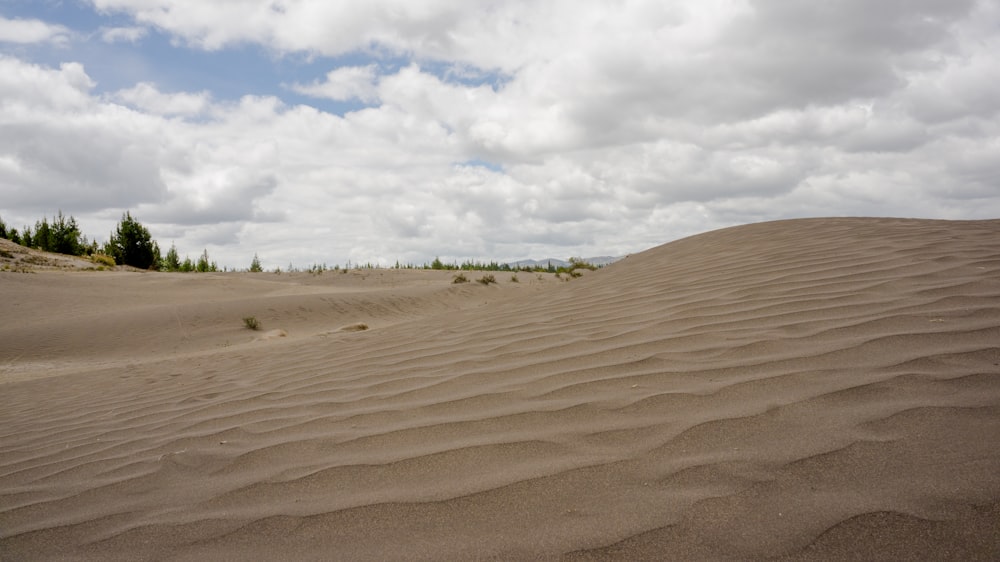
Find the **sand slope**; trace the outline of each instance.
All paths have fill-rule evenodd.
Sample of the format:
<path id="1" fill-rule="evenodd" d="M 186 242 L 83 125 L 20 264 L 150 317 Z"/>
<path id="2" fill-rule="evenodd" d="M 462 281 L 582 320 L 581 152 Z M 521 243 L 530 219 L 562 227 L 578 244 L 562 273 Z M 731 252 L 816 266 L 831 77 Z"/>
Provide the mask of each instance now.
<path id="1" fill-rule="evenodd" d="M 1000 221 L 955 222 L 887 219 L 812 219 L 758 224 L 713 232 L 658 247 L 568 283 L 522 274 L 518 284 L 452 286 L 442 272 L 369 272 L 383 278 L 227 275 L 200 277 L 121 272 L 1 274 L 0 384 L 0 559 L 678 559 L 1000 559 Z M 246 313 L 289 336 L 259 342 L 237 324 Z M 337 330 L 358 321 L 373 327 L 356 333 Z M 101 308 L 86 298 L 113 295 Z"/>

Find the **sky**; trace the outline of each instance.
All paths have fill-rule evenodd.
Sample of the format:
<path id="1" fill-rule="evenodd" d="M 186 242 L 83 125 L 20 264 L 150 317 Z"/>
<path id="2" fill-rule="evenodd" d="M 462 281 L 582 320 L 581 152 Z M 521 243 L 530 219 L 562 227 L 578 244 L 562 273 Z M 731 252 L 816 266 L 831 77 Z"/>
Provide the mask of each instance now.
<path id="1" fill-rule="evenodd" d="M 695 233 L 751 222 L 814 216 L 886 216 L 955 219 L 1000 218 L 1000 3 L 996 0 L 540 0 L 367 0 L 363 2 L 295 0 L 0 0 L 0 218 L 15 228 L 61 211 L 76 218 L 84 233 L 103 242 L 126 210 L 147 227 L 164 252 L 172 245 L 194 260 L 206 249 L 220 267 L 247 268 L 255 252 L 266 268 L 328 264 L 487 260 L 632 254 Z"/>

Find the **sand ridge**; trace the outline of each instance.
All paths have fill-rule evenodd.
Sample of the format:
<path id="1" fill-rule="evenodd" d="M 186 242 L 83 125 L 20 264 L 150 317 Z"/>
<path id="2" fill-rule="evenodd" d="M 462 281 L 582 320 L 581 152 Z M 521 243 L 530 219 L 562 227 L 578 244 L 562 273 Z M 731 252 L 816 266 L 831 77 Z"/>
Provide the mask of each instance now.
<path id="1" fill-rule="evenodd" d="M 0 368 L 12 374 L 0 388 L 0 557 L 7 559 L 556 559 L 754 559 L 877 558 L 997 559 L 1000 550 L 1000 281 L 1000 222 L 846 218 L 781 221 L 722 230 L 667 244 L 567 283 L 522 274 L 518 284 L 452 286 L 444 272 L 371 272 L 384 280 L 239 275 L 208 277 L 105 273 L 3 274 L 4 318 L 18 318 L 0 332 Z M 248 335 L 235 320 L 262 307 L 264 327 L 286 329 L 290 337 L 264 342 L 233 342 Z M 74 296 L 113 290 L 119 310 L 101 325 L 99 310 Z M 170 308 L 189 338 L 168 334 Z M 372 327 L 364 331 L 336 331 L 359 321 Z"/>

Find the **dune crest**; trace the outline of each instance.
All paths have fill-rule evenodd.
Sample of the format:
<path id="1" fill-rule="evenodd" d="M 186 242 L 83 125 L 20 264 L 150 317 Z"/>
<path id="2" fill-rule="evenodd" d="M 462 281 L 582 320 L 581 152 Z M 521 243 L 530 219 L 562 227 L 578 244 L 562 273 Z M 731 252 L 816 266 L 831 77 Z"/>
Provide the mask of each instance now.
<path id="1" fill-rule="evenodd" d="M 779 221 L 714 231 L 654 248 L 573 281 L 453 288 L 446 272 L 379 272 L 362 281 L 351 276 L 259 278 L 238 275 L 204 279 L 166 275 L 73 273 L 0 274 L 7 299 L 0 343 L 0 439 L 0 557 L 7 559 L 324 559 L 659 559 L 1000 558 L 1000 222 L 846 218 Z M 238 322 L 247 313 L 296 334 L 265 345 L 243 345 L 248 333 Z M 113 290 L 120 297 L 109 319 L 71 297 L 83 291 Z M 330 332 L 330 326 L 349 326 L 360 318 L 377 328 L 359 336 Z M 108 350 L 95 352 L 77 332 L 88 327 Z M 149 305 L 152 290 L 168 305 Z"/>

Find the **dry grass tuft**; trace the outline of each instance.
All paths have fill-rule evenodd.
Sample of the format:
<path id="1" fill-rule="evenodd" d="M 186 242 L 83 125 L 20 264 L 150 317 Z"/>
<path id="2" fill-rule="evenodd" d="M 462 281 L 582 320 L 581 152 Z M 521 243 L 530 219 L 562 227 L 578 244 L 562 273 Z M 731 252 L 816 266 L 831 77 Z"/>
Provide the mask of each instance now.
<path id="1" fill-rule="evenodd" d="M 116 263 L 114 259 L 110 256 L 103 254 L 93 254 L 90 258 L 92 262 L 104 266 L 111 267 L 115 267 Z"/>

